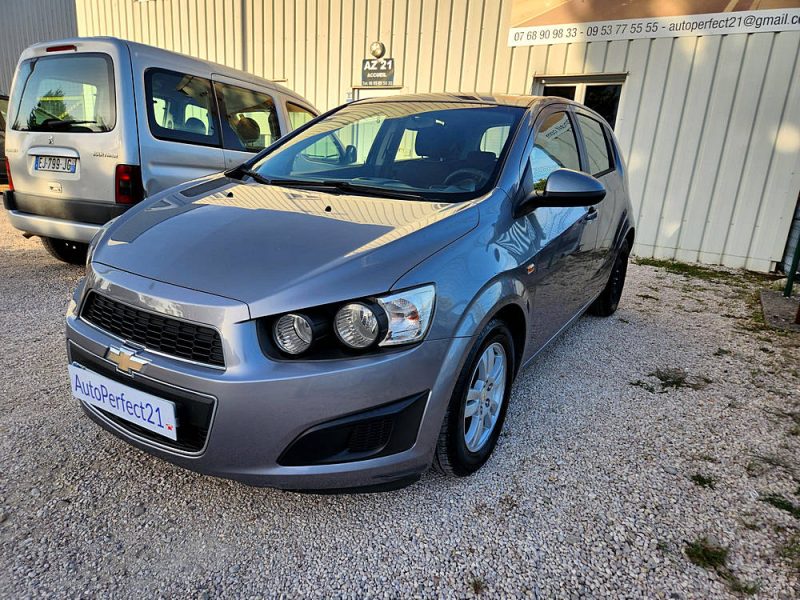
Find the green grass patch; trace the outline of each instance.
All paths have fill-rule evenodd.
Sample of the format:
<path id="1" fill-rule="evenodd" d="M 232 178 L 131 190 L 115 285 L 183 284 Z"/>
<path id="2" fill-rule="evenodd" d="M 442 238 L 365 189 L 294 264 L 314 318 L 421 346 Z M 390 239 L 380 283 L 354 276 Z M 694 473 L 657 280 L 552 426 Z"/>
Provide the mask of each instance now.
<path id="1" fill-rule="evenodd" d="M 469 582 L 470 588 L 475 595 L 479 595 L 486 591 L 488 587 L 484 579 L 477 577 L 472 577 Z"/>
<path id="2" fill-rule="evenodd" d="M 696 565 L 706 569 L 713 570 L 726 566 L 729 551 L 728 549 L 711 543 L 707 538 L 703 538 L 687 544 L 685 551 L 687 558 Z"/>
<path id="3" fill-rule="evenodd" d="M 727 566 L 727 561 L 729 553 L 728 549 L 710 542 L 707 538 L 703 538 L 686 544 L 685 553 L 688 559 L 694 564 L 708 570 L 713 571 L 724 581 L 733 593 L 743 595 L 751 595 L 759 592 L 760 584 L 740 580 Z"/>
<path id="4" fill-rule="evenodd" d="M 698 486 L 711 489 L 715 489 L 717 480 L 712 476 L 708 476 L 697 473 L 691 476 L 690 479 Z"/>
<path id="5" fill-rule="evenodd" d="M 790 500 L 779 494 L 771 493 L 772 494 L 763 495 L 758 499 L 761 501 L 771 505 L 774 507 L 789 513 L 795 518 L 800 519 L 800 505 L 795 504 Z"/>
<path id="6" fill-rule="evenodd" d="M 775 277 L 743 270 L 733 271 L 733 272 L 693 263 L 685 263 L 671 260 L 637 257 L 633 260 L 636 264 L 663 269 L 668 272 L 695 279 L 734 284 L 741 284 L 746 281 L 757 282 L 772 281 Z"/>
<path id="7" fill-rule="evenodd" d="M 661 383 L 663 390 L 670 389 L 689 388 L 697 390 L 702 389 L 712 382 L 709 378 L 705 377 L 696 378 L 690 377 L 684 369 L 676 368 L 660 368 L 649 374 L 649 375 L 658 379 Z"/>

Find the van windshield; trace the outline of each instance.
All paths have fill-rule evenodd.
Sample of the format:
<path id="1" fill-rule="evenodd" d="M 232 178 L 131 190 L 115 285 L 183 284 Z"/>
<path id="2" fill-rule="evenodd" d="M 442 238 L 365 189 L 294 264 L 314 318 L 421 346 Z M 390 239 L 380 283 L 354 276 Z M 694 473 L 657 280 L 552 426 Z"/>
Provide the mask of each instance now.
<path id="1" fill-rule="evenodd" d="M 17 76 L 18 80 L 11 103 L 14 116 L 13 129 L 20 131 L 51 131 L 81 133 L 93 133 L 111 131 L 116 121 L 112 63 L 109 56 L 101 54 L 75 54 L 70 55 L 34 58 L 21 63 Z"/>
<path id="2" fill-rule="evenodd" d="M 305 128 L 254 164 L 252 171 L 263 180 L 282 185 L 337 188 L 354 193 L 363 192 L 403 198 L 442 201 L 463 201 L 488 192 L 494 184 L 508 147 L 524 112 L 521 107 L 465 102 L 436 101 L 384 101 L 351 104 Z"/>

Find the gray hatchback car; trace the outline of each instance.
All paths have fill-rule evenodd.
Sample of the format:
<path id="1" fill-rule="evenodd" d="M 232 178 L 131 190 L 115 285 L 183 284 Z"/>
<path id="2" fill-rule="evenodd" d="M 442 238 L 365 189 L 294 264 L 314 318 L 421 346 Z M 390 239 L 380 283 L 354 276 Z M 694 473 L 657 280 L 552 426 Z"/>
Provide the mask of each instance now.
<path id="1" fill-rule="evenodd" d="M 189 469 L 250 483 L 290 489 L 389 489 L 412 483 L 432 464 L 446 473 L 465 477 L 480 468 L 492 453 L 503 424 L 515 375 L 584 311 L 607 317 L 618 308 L 634 233 L 624 162 L 611 129 L 593 110 L 560 98 L 444 94 L 404 96 L 355 102 L 320 116 L 232 171 L 168 189 L 123 214 L 98 233 L 90 247 L 86 277 L 76 289 L 66 317 L 71 388 L 90 418 L 131 444 Z"/>

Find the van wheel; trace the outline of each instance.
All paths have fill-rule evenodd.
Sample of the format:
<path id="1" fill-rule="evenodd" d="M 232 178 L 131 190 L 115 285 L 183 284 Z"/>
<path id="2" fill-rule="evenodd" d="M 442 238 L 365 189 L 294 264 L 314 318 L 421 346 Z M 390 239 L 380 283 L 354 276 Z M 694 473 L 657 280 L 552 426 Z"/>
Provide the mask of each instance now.
<path id="1" fill-rule="evenodd" d="M 88 244 L 46 237 L 42 237 L 41 239 L 44 246 L 50 255 L 59 260 L 71 264 L 81 265 L 85 264 L 88 248 Z"/>
<path id="2" fill-rule="evenodd" d="M 593 315 L 605 317 L 612 315 L 617 309 L 625 283 L 628 261 L 630 250 L 629 242 L 624 240 L 619 250 L 607 284 L 603 291 L 600 295 L 590 307 L 588 312 Z"/>
<path id="3" fill-rule="evenodd" d="M 514 372 L 514 347 L 511 333 L 504 322 L 496 319 L 489 322 L 479 336 L 469 354 L 455 387 L 438 440 L 434 465 L 439 471 L 452 476 L 467 476 L 478 470 L 488 459 L 496 444 L 505 418 Z"/>

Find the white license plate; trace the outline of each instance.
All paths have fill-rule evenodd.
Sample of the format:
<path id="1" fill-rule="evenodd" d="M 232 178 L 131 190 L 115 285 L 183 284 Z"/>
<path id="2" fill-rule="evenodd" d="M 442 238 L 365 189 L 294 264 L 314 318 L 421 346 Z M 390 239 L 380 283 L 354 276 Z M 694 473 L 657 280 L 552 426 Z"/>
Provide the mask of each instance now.
<path id="1" fill-rule="evenodd" d="M 127 386 L 74 364 L 69 364 L 69 372 L 73 396 L 83 402 L 98 408 L 155 433 L 173 440 L 177 440 L 174 403 Z"/>
<path id="2" fill-rule="evenodd" d="M 75 158 L 71 158 L 52 156 L 36 156 L 34 167 L 36 171 L 45 171 L 71 173 L 76 173 L 77 159 Z"/>

